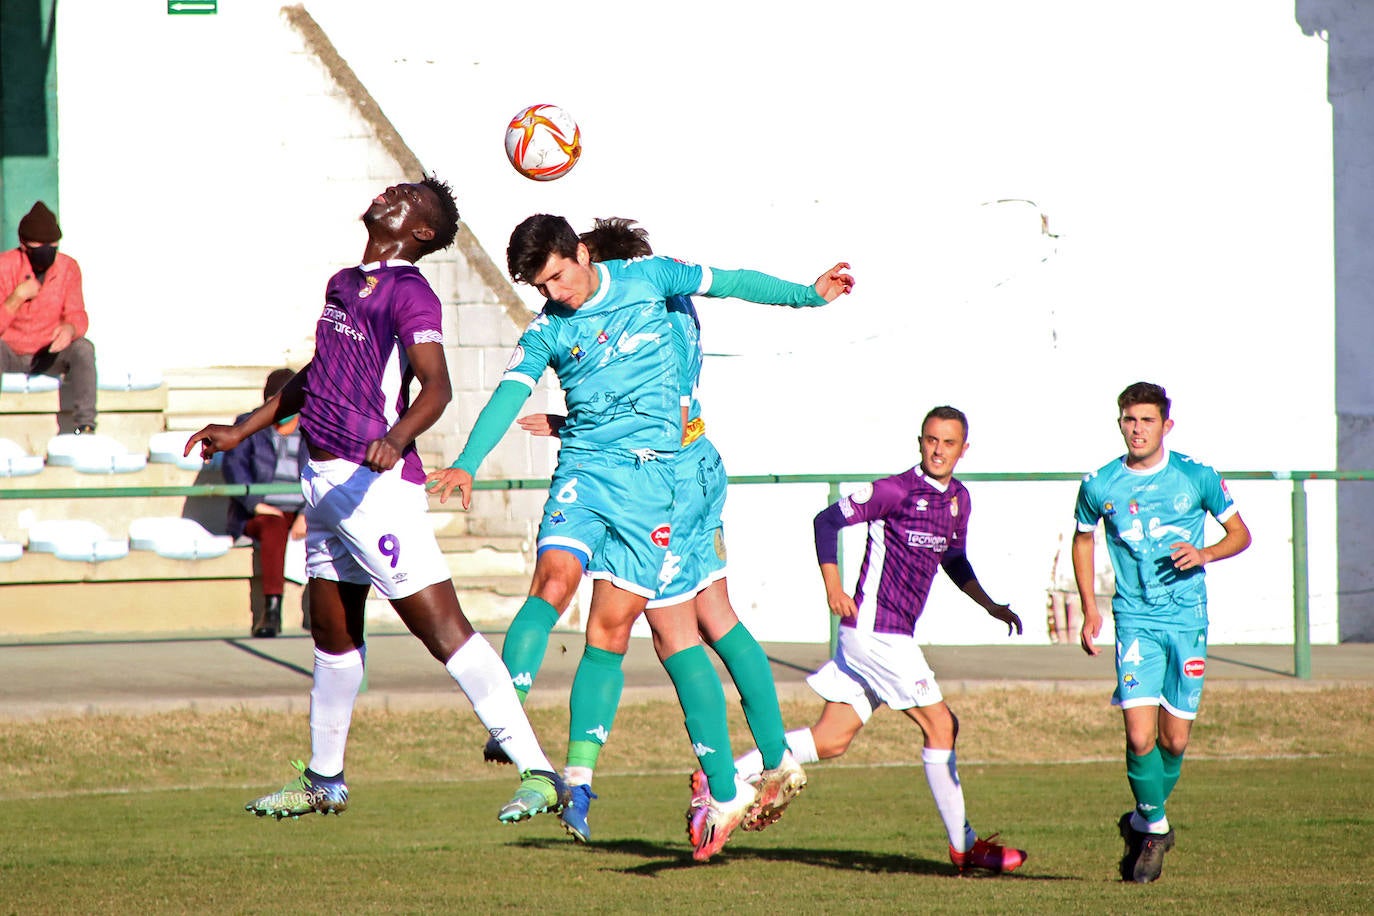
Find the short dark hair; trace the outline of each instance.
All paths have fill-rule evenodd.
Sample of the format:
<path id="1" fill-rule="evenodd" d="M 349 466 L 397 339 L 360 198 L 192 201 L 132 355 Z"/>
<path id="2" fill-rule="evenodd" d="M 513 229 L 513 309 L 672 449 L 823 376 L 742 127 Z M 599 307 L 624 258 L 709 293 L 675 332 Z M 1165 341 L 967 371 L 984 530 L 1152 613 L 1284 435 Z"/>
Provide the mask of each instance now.
<path id="1" fill-rule="evenodd" d="M 442 250 L 452 245 L 458 231 L 460 215 L 454 194 L 449 184 L 432 173 L 425 176 L 419 183 L 433 193 L 439 206 L 438 219 L 439 224 L 432 227 L 435 232 L 434 238 L 422 246 L 420 253 L 421 257 L 433 252 Z"/>
<path id="2" fill-rule="evenodd" d="M 1139 404 L 1153 404 L 1159 408 L 1161 419 L 1169 420 L 1171 401 L 1162 385 L 1141 381 L 1132 384 L 1122 391 L 1117 400 L 1119 415 L 1124 414 L 1127 408 Z"/>
<path id="3" fill-rule="evenodd" d="M 619 260 L 650 256 L 654 253 L 649 243 L 647 230 L 635 225 L 635 221 L 627 218 L 596 218 L 593 230 L 582 233 L 579 238 L 588 248 L 592 261 Z"/>
<path id="4" fill-rule="evenodd" d="M 289 383 L 296 373 L 288 368 L 279 368 L 270 372 L 266 379 L 263 393 L 265 401 L 277 394 Z"/>
<path id="5" fill-rule="evenodd" d="M 577 234 L 565 218 L 547 214 L 536 214 L 525 219 L 512 232 L 507 251 L 508 272 L 513 280 L 533 285 L 533 280 L 543 269 L 553 255 L 575 259 L 580 241 Z"/>
<path id="6" fill-rule="evenodd" d="M 963 411 L 948 405 L 933 407 L 924 418 L 921 425 L 922 431 L 927 421 L 934 419 L 959 421 L 963 429 L 964 440 L 968 438 L 968 423 L 967 418 Z"/>

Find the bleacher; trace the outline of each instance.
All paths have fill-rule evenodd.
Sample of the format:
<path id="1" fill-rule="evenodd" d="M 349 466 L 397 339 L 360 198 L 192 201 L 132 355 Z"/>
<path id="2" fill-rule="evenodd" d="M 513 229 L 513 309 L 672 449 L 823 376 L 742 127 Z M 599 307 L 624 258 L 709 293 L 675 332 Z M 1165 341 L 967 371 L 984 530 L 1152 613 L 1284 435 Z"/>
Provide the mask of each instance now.
<path id="1" fill-rule="evenodd" d="M 128 543 L 132 524 L 141 518 L 194 519 L 211 535 L 224 534 L 227 496 L 148 495 L 148 488 L 224 483 L 218 467 L 171 464 L 169 454 L 144 464 L 131 456 L 147 456 L 153 436 L 169 431 L 186 436 L 210 422 L 227 422 L 258 404 L 268 366 L 167 371 L 156 386 L 142 390 L 113 390 L 102 375 L 98 399 L 98 433 L 131 455 L 114 463 L 139 467 L 119 473 L 81 470 L 58 442 L 52 455 L 67 464 L 46 460 L 39 472 L 0 477 L 0 491 L 128 488 L 129 496 L 0 499 L 0 639 L 54 638 L 69 634 L 148 634 L 197 631 L 248 635 L 253 582 L 253 548 L 239 545 L 220 553 L 203 545 L 170 553 L 200 556 L 183 560 L 148 549 L 98 551 L 89 559 L 70 559 L 31 548 L 28 534 L 43 523 L 64 520 L 94 522 L 114 541 Z M 498 624 L 510 618 L 526 593 L 532 561 L 531 545 L 521 537 L 479 535 L 481 519 L 462 512 L 454 499 L 446 507 L 433 500 L 430 514 L 466 611 L 474 623 Z M 11 440 L 24 454 L 46 458 L 56 432 L 57 391 L 1 391 L 0 396 L 0 439 Z M 288 582 L 284 605 L 284 633 L 300 632 L 301 587 Z M 368 626 L 375 631 L 402 627 L 385 600 L 369 598 Z M 172 539 L 183 525 L 149 527 L 135 543 L 147 547 L 162 546 L 149 532 Z M 420 441 L 426 468 L 445 464 L 440 454 L 426 454 Z"/>

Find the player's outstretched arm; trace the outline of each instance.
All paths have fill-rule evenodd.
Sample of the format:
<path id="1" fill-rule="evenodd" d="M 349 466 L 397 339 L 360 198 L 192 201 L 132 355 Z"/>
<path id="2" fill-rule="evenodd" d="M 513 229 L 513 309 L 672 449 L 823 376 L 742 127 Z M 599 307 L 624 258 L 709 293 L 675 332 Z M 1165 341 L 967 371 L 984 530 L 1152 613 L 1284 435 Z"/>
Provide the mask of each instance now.
<path id="1" fill-rule="evenodd" d="M 426 488 L 431 494 L 436 493 L 443 504 L 456 489 L 459 493 L 462 507 L 466 510 L 470 508 L 473 485 L 473 476 L 463 468 L 451 467 L 443 470 L 431 472 L 426 477 Z"/>
<path id="2" fill-rule="evenodd" d="M 960 589 L 991 616 L 1008 625 L 1008 636 L 1014 632 L 1019 636 L 1023 632 L 1021 619 L 1010 609 L 1009 605 L 999 604 L 990 597 L 981 586 L 967 557 L 962 551 L 951 551 L 946 554 L 941 564 L 946 573 Z"/>
<path id="3" fill-rule="evenodd" d="M 1096 602 L 1095 586 L 1094 531 L 1077 531 L 1072 542 L 1072 563 L 1083 615 L 1083 625 L 1080 634 L 1080 644 L 1086 653 L 1093 656 L 1100 653 L 1094 642 L 1100 634 L 1103 621 Z"/>
<path id="4" fill-rule="evenodd" d="M 426 488 L 439 493 L 441 503 L 456 489 L 460 492 L 463 509 L 470 508 L 473 477 L 480 464 L 500 440 L 515 418 L 531 391 L 526 385 L 510 380 L 501 381 L 481 412 L 459 456 L 448 469 L 432 472 L 426 477 Z"/>
<path id="5" fill-rule="evenodd" d="M 276 394 L 240 422 L 232 426 L 223 424 L 209 424 L 189 437 L 182 454 L 188 457 L 195 444 L 201 443 L 201 460 L 209 460 L 214 454 L 231 450 L 254 433 L 266 428 L 275 422 L 298 413 L 304 401 L 304 384 L 310 368 L 308 363 Z"/>

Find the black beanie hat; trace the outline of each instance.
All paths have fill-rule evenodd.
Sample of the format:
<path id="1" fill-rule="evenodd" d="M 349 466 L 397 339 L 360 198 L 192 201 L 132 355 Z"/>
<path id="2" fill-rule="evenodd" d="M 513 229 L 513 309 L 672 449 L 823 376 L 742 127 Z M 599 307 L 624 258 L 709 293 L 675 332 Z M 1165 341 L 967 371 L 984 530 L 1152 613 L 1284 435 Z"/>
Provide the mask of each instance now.
<path id="1" fill-rule="evenodd" d="M 18 234 L 21 240 L 49 244 L 58 243 L 62 234 L 54 213 L 40 200 L 31 209 L 18 223 Z"/>

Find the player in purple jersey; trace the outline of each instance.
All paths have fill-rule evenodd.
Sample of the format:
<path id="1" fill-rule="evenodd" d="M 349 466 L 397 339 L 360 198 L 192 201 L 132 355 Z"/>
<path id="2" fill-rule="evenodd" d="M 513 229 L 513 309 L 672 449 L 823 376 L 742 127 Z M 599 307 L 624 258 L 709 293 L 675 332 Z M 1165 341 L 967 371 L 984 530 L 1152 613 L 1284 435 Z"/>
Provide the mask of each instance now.
<path id="1" fill-rule="evenodd" d="M 786 733 L 788 746 L 802 764 L 841 756 L 880 703 L 903 712 L 924 732 L 922 758 L 927 780 L 949 838 L 949 855 L 961 873 L 972 867 L 1002 872 L 1014 870 L 1026 860 L 1026 853 L 977 836 L 966 819 L 964 797 L 954 758 L 958 721 L 949 708 L 914 636 L 914 627 L 924 607 L 937 568 L 941 568 L 976 603 L 1019 635 L 1023 629 L 1019 617 L 1006 605 L 996 603 L 981 587 L 965 553 L 970 506 L 968 491 L 952 474 L 967 448 L 967 419 L 960 410 L 945 406 L 933 408 L 923 421 L 920 442 L 921 466 L 865 486 L 819 513 L 814 522 L 817 555 L 831 612 L 842 618 L 836 655 L 806 680 L 826 703 L 815 726 Z M 838 540 L 842 527 L 866 522 L 869 536 L 854 596 L 846 592 L 838 570 Z M 741 778 L 754 778 L 763 763 L 755 750 L 735 761 Z"/>
<path id="2" fill-rule="evenodd" d="M 312 756 L 309 766 L 296 762 L 301 773 L 279 791 L 250 802 L 245 808 L 259 816 L 290 817 L 344 811 L 349 797 L 342 770 L 352 711 L 365 671 L 364 602 L 374 586 L 468 696 L 479 718 L 521 771 L 521 786 L 497 817 L 509 823 L 563 807 L 568 791 L 540 748 L 499 656 L 466 618 L 428 520 L 423 471 L 413 441 L 440 417 L 452 396 L 442 339 L 441 303 L 413 262 L 452 243 L 458 229 L 458 210 L 449 186 L 430 175 L 421 182 L 391 186 L 373 200 L 361 218 L 369 236 L 360 266 L 339 271 L 328 283 L 313 359 L 281 391 L 235 425 L 209 425 L 188 438 L 186 454 L 199 442 L 205 460 L 279 419 L 298 413 L 310 461 L 301 474 L 307 522 L 307 568 L 315 658 L 310 713 Z M 419 395 L 409 404 L 411 379 L 420 381 Z"/>

